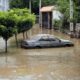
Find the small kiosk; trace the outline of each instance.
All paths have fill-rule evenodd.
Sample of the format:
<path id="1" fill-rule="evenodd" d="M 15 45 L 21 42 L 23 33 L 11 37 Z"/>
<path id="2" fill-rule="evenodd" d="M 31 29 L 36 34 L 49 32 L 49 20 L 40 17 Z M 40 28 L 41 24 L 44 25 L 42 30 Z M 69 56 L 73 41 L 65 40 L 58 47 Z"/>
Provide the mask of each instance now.
<path id="1" fill-rule="evenodd" d="M 43 28 L 46 28 L 51 29 L 53 25 L 53 10 L 55 10 L 55 7 L 53 6 L 45 6 L 47 7 L 43 7 L 40 9 L 41 15 L 41 21 L 40 19 L 41 23 L 41 27 Z"/>

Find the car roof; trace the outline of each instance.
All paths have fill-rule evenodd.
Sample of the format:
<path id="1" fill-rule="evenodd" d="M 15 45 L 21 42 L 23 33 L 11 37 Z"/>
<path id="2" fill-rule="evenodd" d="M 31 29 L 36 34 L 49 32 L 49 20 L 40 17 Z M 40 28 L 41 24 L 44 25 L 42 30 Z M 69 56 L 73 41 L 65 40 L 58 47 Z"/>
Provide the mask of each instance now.
<path id="1" fill-rule="evenodd" d="M 39 34 L 35 36 L 38 37 L 50 37 L 48 36 L 53 37 L 54 37 L 54 35 L 46 34 Z"/>
<path id="2" fill-rule="evenodd" d="M 49 38 L 57 38 L 53 35 L 49 34 L 36 34 L 38 35 L 34 35 L 31 39 L 28 40 L 36 40 L 35 41 L 40 39 L 41 38 L 46 38 L 44 39 Z M 27 41 L 27 40 L 23 40 L 26 41 Z"/>
<path id="3" fill-rule="evenodd" d="M 53 35 L 47 34 L 40 34 L 36 35 L 31 39 L 38 40 L 42 38 L 46 39 L 47 38 L 57 38 Z"/>

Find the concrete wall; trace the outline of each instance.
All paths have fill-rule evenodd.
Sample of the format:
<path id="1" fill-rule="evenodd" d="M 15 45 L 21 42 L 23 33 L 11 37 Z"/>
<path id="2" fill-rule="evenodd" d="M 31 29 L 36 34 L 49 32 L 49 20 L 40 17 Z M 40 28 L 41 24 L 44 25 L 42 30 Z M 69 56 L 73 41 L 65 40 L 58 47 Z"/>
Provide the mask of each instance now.
<path id="1" fill-rule="evenodd" d="M 59 11 L 55 10 L 53 12 L 53 20 L 56 19 L 56 20 L 60 20 L 61 16 L 62 18 L 63 16 Z"/>

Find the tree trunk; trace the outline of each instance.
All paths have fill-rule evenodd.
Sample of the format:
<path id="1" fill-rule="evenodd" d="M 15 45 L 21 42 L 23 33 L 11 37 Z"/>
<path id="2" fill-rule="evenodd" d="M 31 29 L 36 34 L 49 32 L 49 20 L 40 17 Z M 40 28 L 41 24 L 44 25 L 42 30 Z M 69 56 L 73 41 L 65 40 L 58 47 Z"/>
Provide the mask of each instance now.
<path id="1" fill-rule="evenodd" d="M 26 32 L 26 40 L 28 38 L 27 31 Z"/>
<path id="2" fill-rule="evenodd" d="M 17 34 L 15 34 L 16 45 L 18 48 L 18 43 Z"/>
<path id="3" fill-rule="evenodd" d="M 8 52 L 7 47 L 7 40 L 5 40 L 5 52 L 7 53 Z"/>
<path id="4" fill-rule="evenodd" d="M 25 38 L 25 32 L 23 32 L 23 41 Z"/>

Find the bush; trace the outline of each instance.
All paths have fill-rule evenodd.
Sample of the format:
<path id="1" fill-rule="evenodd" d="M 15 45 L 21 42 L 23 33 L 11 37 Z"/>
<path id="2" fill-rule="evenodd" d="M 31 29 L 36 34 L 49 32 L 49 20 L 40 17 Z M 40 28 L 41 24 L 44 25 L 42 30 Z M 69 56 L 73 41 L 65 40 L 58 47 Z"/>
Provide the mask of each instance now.
<path id="1" fill-rule="evenodd" d="M 60 30 L 62 26 L 62 21 L 60 20 L 53 20 L 53 28 L 57 30 Z"/>

